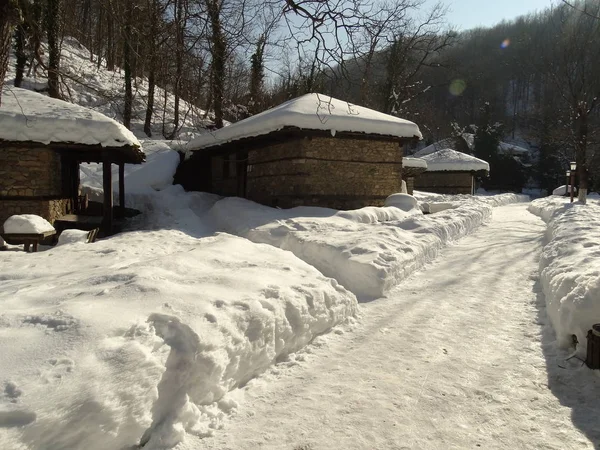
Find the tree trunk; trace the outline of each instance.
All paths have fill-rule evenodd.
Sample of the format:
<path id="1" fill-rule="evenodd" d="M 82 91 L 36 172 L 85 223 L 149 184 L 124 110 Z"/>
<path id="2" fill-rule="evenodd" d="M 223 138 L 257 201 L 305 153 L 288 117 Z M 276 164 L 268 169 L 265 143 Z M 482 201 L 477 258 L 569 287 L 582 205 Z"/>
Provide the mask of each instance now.
<path id="1" fill-rule="evenodd" d="M 126 1 L 126 12 L 125 35 L 123 49 L 124 68 L 125 88 L 125 92 L 123 116 L 123 123 L 129 130 L 131 127 L 132 103 L 132 79 L 131 56 L 132 30 L 133 8 L 132 2 Z"/>
<path id="2" fill-rule="evenodd" d="M 15 24 L 18 20 L 19 16 L 19 10 L 15 0 L 0 0 L 0 106 L 2 91 L 1 86 L 6 76 L 8 68 L 11 45 L 11 40 Z"/>
<path id="3" fill-rule="evenodd" d="M 107 38 L 106 61 L 106 69 L 109 71 L 114 71 L 115 65 L 115 47 L 114 24 L 113 11 L 108 9 L 106 16 L 107 20 Z"/>
<path id="4" fill-rule="evenodd" d="M 151 67 L 148 82 L 148 98 L 146 112 L 144 127 L 144 131 L 147 136 L 150 137 L 152 136 L 151 126 L 152 122 L 152 118 L 154 110 L 154 103 L 155 81 L 155 62 L 151 61 Z"/>
<path id="5" fill-rule="evenodd" d="M 212 98 L 214 107 L 215 121 L 216 128 L 221 128 L 224 126 L 223 121 L 223 104 L 225 76 L 226 43 L 221 24 L 220 11 L 219 5 L 217 0 L 208 0 L 207 5 L 208 13 L 211 26 L 212 54 Z"/>
<path id="6" fill-rule="evenodd" d="M 22 25 L 17 26 L 15 34 L 16 50 L 15 48 L 16 58 L 16 70 L 14 82 L 14 87 L 21 87 L 24 75 L 25 67 L 27 61 L 27 57 L 25 51 L 25 33 L 24 24 L 20 24 Z"/>
<path id="7" fill-rule="evenodd" d="M 577 106 L 577 126 L 576 135 L 577 139 L 576 148 L 576 155 L 577 173 L 579 180 L 578 195 L 578 199 L 581 203 L 586 204 L 587 198 L 588 180 L 587 157 L 588 122 L 587 109 L 587 105 L 584 103 Z"/>
<path id="8" fill-rule="evenodd" d="M 60 98 L 59 85 L 60 55 L 59 43 L 60 39 L 61 0 L 47 0 L 46 23 L 48 42 L 48 88 L 49 96 L 53 98 Z"/>
<path id="9" fill-rule="evenodd" d="M 183 73 L 184 34 L 185 28 L 183 13 L 183 0 L 178 0 L 176 4 L 176 52 L 175 56 L 176 62 L 176 67 L 174 89 L 174 106 L 173 129 L 169 137 L 170 139 L 174 139 L 179 128 L 179 117 L 181 88 Z"/>

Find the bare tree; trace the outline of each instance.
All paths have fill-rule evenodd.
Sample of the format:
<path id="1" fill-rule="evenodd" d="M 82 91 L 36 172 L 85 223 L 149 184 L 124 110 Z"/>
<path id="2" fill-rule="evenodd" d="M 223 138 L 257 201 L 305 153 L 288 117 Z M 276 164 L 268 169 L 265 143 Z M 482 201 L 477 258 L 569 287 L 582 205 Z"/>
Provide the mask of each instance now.
<path id="1" fill-rule="evenodd" d="M 0 0 L 0 105 L 2 92 L 1 86 L 3 83 L 7 73 L 11 48 L 11 41 L 15 25 L 20 21 L 20 13 L 18 4 L 16 0 Z"/>
<path id="2" fill-rule="evenodd" d="M 57 98 L 61 98 L 60 93 L 60 40 L 61 16 L 62 0 L 47 0 L 46 13 L 46 27 L 48 42 L 48 92 L 50 97 Z"/>

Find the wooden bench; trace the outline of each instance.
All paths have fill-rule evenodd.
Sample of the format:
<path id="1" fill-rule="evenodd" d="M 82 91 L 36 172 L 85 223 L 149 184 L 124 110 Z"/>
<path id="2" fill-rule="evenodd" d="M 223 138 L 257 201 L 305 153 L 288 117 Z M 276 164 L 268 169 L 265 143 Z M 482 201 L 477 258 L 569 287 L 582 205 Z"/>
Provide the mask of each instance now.
<path id="1" fill-rule="evenodd" d="M 14 245 L 18 245 L 23 244 L 25 252 L 29 252 L 31 245 L 33 252 L 37 252 L 39 243 L 47 238 L 56 234 L 56 230 L 52 230 L 39 234 L 8 233 L 2 233 L 2 238 L 9 244 Z"/>
<path id="2" fill-rule="evenodd" d="M 101 216 L 81 215 L 69 214 L 60 217 L 54 221 L 54 227 L 58 230 L 62 231 L 66 229 L 79 229 L 87 231 L 91 231 L 102 226 L 103 217 Z"/>

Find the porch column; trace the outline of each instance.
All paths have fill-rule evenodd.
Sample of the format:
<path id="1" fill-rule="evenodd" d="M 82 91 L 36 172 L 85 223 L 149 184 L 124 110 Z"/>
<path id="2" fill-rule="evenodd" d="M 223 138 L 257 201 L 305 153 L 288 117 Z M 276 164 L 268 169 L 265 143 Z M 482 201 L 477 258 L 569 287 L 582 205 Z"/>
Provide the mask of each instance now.
<path id="1" fill-rule="evenodd" d="M 113 194 L 112 183 L 111 162 L 108 156 L 104 154 L 103 159 L 103 193 L 104 197 L 103 210 L 103 227 L 105 232 L 109 233 L 112 231 L 113 223 Z"/>
<path id="2" fill-rule="evenodd" d="M 125 192 L 124 169 L 124 163 L 120 161 L 119 166 L 119 205 L 121 213 L 121 217 L 125 217 Z"/>

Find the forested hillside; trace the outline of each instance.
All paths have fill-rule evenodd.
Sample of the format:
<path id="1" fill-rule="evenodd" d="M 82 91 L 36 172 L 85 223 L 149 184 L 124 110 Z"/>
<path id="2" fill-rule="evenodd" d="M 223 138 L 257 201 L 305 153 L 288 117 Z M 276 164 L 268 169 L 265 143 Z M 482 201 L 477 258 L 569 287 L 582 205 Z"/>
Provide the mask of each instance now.
<path id="1" fill-rule="evenodd" d="M 424 0 L 334 2 L 329 0 L 263 2 L 255 0 L 6 0 L 8 13 L 2 15 L 0 27 L 8 31 L 15 58 L 8 76 L 18 85 L 42 78 L 44 83 L 26 86 L 48 91 L 49 95 L 93 106 L 102 102 L 104 111 L 131 127 L 132 122 L 150 134 L 173 138 L 190 128 L 220 127 L 307 92 L 320 92 L 415 121 L 422 130 L 427 144 L 460 132 L 492 127 L 504 140 L 511 139 L 539 149 L 539 161 L 529 173 L 546 188 L 561 182 L 567 162 L 577 156 L 584 185 L 589 164 L 592 180 L 599 164 L 594 152 L 598 144 L 600 77 L 600 0 L 558 1 L 544 11 L 490 28 L 457 33 L 446 23 L 446 9 L 441 3 L 427 10 Z M 80 76 L 95 67 L 112 74 L 111 89 L 99 89 L 97 81 Z M 85 70 L 68 62 L 74 52 L 90 60 Z M 97 90 L 91 99 L 80 99 L 78 85 Z"/>

